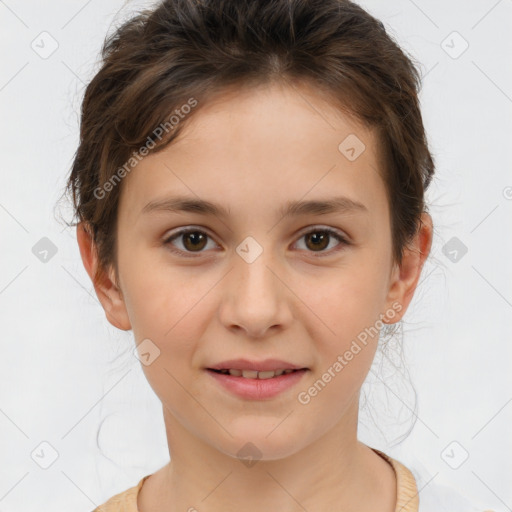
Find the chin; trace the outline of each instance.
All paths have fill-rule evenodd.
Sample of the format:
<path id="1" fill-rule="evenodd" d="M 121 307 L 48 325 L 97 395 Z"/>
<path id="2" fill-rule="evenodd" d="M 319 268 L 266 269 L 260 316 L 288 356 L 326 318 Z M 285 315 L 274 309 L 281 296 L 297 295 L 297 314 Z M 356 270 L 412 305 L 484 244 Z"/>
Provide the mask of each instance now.
<path id="1" fill-rule="evenodd" d="M 290 435 L 289 429 L 284 430 L 280 433 L 277 432 L 280 427 L 275 428 L 275 424 L 270 428 L 265 427 L 258 430 L 253 422 L 250 428 L 246 429 L 240 434 L 234 432 L 230 429 L 232 435 L 223 446 L 217 447 L 220 451 L 233 458 L 239 459 L 243 463 L 250 467 L 259 461 L 270 461 L 284 459 L 293 455 L 301 449 L 297 442 L 298 436 Z"/>

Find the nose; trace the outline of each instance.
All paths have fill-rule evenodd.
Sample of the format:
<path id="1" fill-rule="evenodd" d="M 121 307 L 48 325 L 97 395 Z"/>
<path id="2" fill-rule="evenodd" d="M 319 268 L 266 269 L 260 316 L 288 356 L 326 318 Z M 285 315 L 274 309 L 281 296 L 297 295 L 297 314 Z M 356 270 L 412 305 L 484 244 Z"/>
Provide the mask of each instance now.
<path id="1" fill-rule="evenodd" d="M 293 295 L 286 283 L 286 277 L 275 262 L 269 259 L 264 251 L 255 261 L 249 262 L 235 254 L 234 259 L 234 266 L 225 278 L 219 315 L 221 321 L 226 328 L 232 331 L 243 331 L 246 336 L 252 338 L 260 338 L 268 336 L 270 330 L 284 330 L 291 324 L 293 318 L 290 301 Z"/>

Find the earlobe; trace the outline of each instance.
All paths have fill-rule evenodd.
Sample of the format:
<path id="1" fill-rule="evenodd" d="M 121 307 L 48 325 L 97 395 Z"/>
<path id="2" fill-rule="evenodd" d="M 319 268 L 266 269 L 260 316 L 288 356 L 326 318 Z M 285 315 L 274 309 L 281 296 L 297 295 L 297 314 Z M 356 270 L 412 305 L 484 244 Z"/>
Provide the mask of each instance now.
<path id="1" fill-rule="evenodd" d="M 401 266 L 394 265 L 387 298 L 387 307 L 399 312 L 395 315 L 390 315 L 389 321 L 383 320 L 386 323 L 396 323 L 403 317 L 413 297 L 418 284 L 422 269 L 427 257 L 431 250 L 433 229 L 431 216 L 427 213 L 423 213 L 421 217 L 421 221 L 419 229 L 416 235 L 409 245 L 404 250 Z M 400 308 L 396 307 L 399 303 Z"/>
<path id="2" fill-rule="evenodd" d="M 99 261 L 97 253 L 97 249 L 92 237 L 90 228 L 85 223 L 81 222 L 77 225 L 77 239 L 83 264 L 93 284 L 97 296 L 105 312 L 108 321 L 114 326 L 122 330 L 131 330 L 131 325 L 122 293 L 116 283 L 113 269 L 98 271 L 99 267 Z"/>

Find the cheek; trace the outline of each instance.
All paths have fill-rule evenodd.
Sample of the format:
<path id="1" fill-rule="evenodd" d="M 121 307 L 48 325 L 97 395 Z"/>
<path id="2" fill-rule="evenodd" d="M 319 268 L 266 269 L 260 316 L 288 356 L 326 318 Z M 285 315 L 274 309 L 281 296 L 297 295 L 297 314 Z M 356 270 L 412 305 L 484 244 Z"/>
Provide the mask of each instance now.
<path id="1" fill-rule="evenodd" d="M 319 325 L 317 334 L 321 334 L 320 339 L 332 339 L 336 342 L 346 340 L 368 326 L 373 325 L 378 317 L 385 299 L 384 288 L 384 281 L 382 271 L 375 263 L 365 265 L 350 265 L 336 269 L 332 269 L 324 274 L 307 278 L 302 278 L 295 288 L 297 295 L 303 298 L 308 316 L 315 319 Z"/>
<path id="2" fill-rule="evenodd" d="M 158 355 L 151 364 L 142 366 L 146 379 L 156 394 L 164 404 L 173 409 L 172 403 L 187 403 L 187 395 L 182 386 L 190 380 L 190 365 L 194 363 L 194 355 L 198 347 L 198 342 L 202 337 L 203 323 L 210 313 L 205 310 L 205 304 L 201 299 L 208 290 L 193 286 L 189 279 L 180 279 L 178 274 L 170 272 L 164 277 L 154 269 L 140 274 L 126 283 L 128 291 L 126 300 L 135 340 L 138 344 L 147 339 L 151 340 Z"/>
<path id="3" fill-rule="evenodd" d="M 185 354 L 191 352 L 200 336 L 201 322 L 205 320 L 205 311 L 201 299 L 205 292 L 188 288 L 180 288 L 175 279 L 170 284 L 160 280 L 156 284 L 140 283 L 132 287 L 126 301 L 135 338 L 139 343 L 142 339 L 149 338 L 159 347 L 163 355 L 172 352 L 173 358 L 179 359 Z"/>
<path id="4" fill-rule="evenodd" d="M 123 281 L 125 302 L 135 336 L 136 341 L 146 338 L 164 341 L 176 336 L 177 331 L 182 334 L 184 324 L 188 326 L 189 314 L 200 302 L 207 289 L 209 278 L 205 275 L 204 279 L 199 278 L 192 267 L 173 268 L 164 248 L 154 248 L 150 250 L 133 243 L 130 248 L 129 244 L 124 247 L 119 260 L 119 266 Z"/>
<path id="5" fill-rule="evenodd" d="M 190 366 L 196 366 L 195 356 L 199 347 L 198 343 L 203 337 L 205 326 L 210 322 L 214 312 L 208 308 L 208 291 L 218 279 L 206 276 L 194 278 L 190 273 L 192 269 L 173 270 L 169 267 L 161 268 L 154 265 L 145 267 L 141 265 L 126 281 L 126 303 L 135 339 L 139 343 L 148 338 L 156 347 L 158 356 L 151 365 L 142 365 L 147 380 L 159 398 L 168 405 L 172 402 L 187 399 L 182 386 L 190 380 Z"/>
<path id="6" fill-rule="evenodd" d="M 307 297 L 306 306 L 303 310 L 308 319 L 303 325 L 307 326 L 310 338 L 315 341 L 317 356 L 317 372 L 321 387 L 326 383 L 317 404 L 332 400 L 343 408 L 362 384 L 371 366 L 377 348 L 381 326 L 380 315 L 382 311 L 384 296 L 383 292 L 384 286 L 382 265 L 374 258 L 358 253 L 358 263 L 334 270 L 327 275 L 314 281 L 302 280 L 301 289 L 296 293 L 301 297 Z"/>
<path id="7" fill-rule="evenodd" d="M 375 288 L 374 275 L 352 272 L 345 277 L 341 271 L 337 280 L 332 279 L 322 285 L 321 281 L 315 286 L 302 285 L 308 290 L 307 299 L 308 308 L 315 313 L 309 313 L 304 325 L 309 326 L 309 335 L 314 342 L 317 357 L 314 375 L 308 385 L 301 388 L 302 395 L 297 397 L 299 402 L 309 413 L 323 415 L 326 422 L 336 422 L 344 412 L 355 400 L 372 364 L 378 344 L 380 329 L 379 317 L 381 302 Z M 326 409 L 331 412 L 326 416 Z"/>

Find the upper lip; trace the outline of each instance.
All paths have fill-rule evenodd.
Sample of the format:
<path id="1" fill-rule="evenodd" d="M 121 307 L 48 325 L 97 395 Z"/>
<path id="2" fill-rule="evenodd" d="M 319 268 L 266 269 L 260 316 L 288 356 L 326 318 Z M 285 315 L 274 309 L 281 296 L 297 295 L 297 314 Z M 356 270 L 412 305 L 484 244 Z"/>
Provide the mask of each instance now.
<path id="1" fill-rule="evenodd" d="M 281 360 L 275 359 L 268 359 L 261 361 L 252 361 L 245 359 L 230 359 L 232 360 L 227 360 L 212 366 L 208 366 L 208 369 L 221 370 L 237 369 L 244 370 L 269 371 L 292 369 L 306 369 L 305 367 Z"/>

